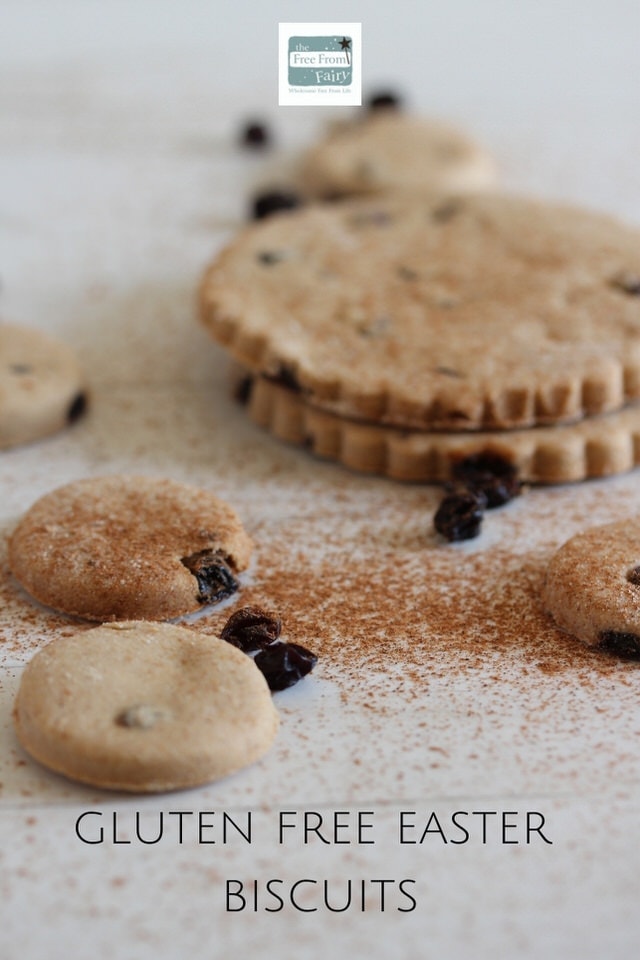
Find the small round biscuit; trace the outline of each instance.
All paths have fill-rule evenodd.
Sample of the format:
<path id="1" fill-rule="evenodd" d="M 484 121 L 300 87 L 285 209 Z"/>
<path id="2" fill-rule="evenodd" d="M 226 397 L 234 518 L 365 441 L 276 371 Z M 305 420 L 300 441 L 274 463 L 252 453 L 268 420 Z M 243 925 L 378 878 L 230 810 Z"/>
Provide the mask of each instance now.
<path id="1" fill-rule="evenodd" d="M 0 323 L 0 449 L 26 444 L 58 432 L 76 420 L 85 410 L 87 399 L 86 386 L 74 351 L 66 345 L 38 331 L 4 323 Z"/>
<path id="2" fill-rule="evenodd" d="M 389 110 L 373 111 L 360 121 L 341 123 L 333 127 L 325 139 L 309 150 L 303 158 L 299 175 L 303 189 L 315 196 L 359 196 L 401 191 L 412 193 L 464 192 L 487 188 L 495 184 L 497 178 L 495 162 L 484 149 L 459 131 L 444 123 Z"/>
<path id="3" fill-rule="evenodd" d="M 640 517 L 593 527 L 573 537 L 560 547 L 549 563 L 543 592 L 543 604 L 560 628 L 591 646 L 625 657 L 640 658 Z"/>
<path id="4" fill-rule="evenodd" d="M 72 779 L 103 788 L 137 792 L 153 792 L 191 787 L 218 779 L 249 765 L 268 751 L 277 733 L 278 717 L 266 681 L 250 657 L 224 641 L 176 625 L 126 622 L 101 626 L 51 643 L 38 652 L 25 668 L 15 702 L 14 723 L 19 742 L 30 755 L 45 766 Z"/>
<path id="5" fill-rule="evenodd" d="M 144 619 L 161 620 L 177 617 L 223 599 L 238 590 L 237 573 L 247 567 L 253 545 L 232 508 L 208 491 L 167 479 L 128 475 L 114 475 L 76 481 L 54 490 L 40 499 L 27 511 L 9 539 L 9 566 L 15 577 L 34 598 L 58 611 L 96 621 Z"/>

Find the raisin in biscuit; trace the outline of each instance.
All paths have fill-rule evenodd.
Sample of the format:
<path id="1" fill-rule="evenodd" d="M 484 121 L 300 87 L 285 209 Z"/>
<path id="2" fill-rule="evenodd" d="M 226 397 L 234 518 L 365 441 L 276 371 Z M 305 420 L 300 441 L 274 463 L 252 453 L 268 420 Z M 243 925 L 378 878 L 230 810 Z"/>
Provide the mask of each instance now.
<path id="1" fill-rule="evenodd" d="M 237 574 L 248 566 L 252 544 L 233 509 L 208 491 L 166 479 L 117 475 L 79 480 L 57 489 L 38 500 L 19 522 L 9 540 L 9 562 L 12 573 L 33 597 L 55 610 L 97 621 L 140 619 L 161 620 L 177 617 L 224 598 L 238 590 Z"/>
<path id="2" fill-rule="evenodd" d="M 577 423 L 508 431 L 476 431 L 472 432 L 416 431 L 346 419 L 308 405 L 299 393 L 259 376 L 245 376 L 239 380 L 242 396 L 251 420 L 283 441 L 303 446 L 320 457 L 339 462 L 353 470 L 382 475 L 397 480 L 417 482 L 443 482 L 451 479 L 453 465 L 467 457 L 490 452 L 514 464 L 523 483 L 552 484 L 609 476 L 627 471 L 640 464 L 640 405 L 633 405 L 611 413 L 585 419 Z"/>
<path id="3" fill-rule="evenodd" d="M 38 652 L 24 670 L 14 708 L 15 730 L 23 748 L 43 765 L 70 778 L 99 787 L 138 792 L 173 790 L 198 785 L 227 775 L 255 761 L 271 747 L 279 721 L 265 680 L 251 658 L 224 641 L 176 625 L 125 622 L 101 626 L 51 643 Z"/>
<path id="4" fill-rule="evenodd" d="M 573 537 L 558 550 L 549 563 L 543 594 L 543 605 L 561 629 L 575 636 L 587 644 L 626 657 L 640 657 L 640 518 L 634 517 L 627 520 L 593 527 Z"/>
<path id="5" fill-rule="evenodd" d="M 479 195 L 438 201 L 389 199 L 317 206 L 276 216 L 245 229 L 219 256 L 201 283 L 202 318 L 215 338 L 242 364 L 302 391 L 307 404 L 345 417 L 423 430 L 491 430 L 570 421 L 616 409 L 640 395 L 640 231 L 592 212 L 508 196 Z"/>
<path id="6" fill-rule="evenodd" d="M 66 345 L 38 331 L 0 322 L 0 449 L 29 443 L 57 432 L 76 420 L 84 412 L 87 397 L 86 386 L 75 352 Z"/>
<path id="7" fill-rule="evenodd" d="M 416 193 L 422 191 L 434 192 L 471 191 L 492 186 L 497 178 L 495 162 L 485 149 L 451 126 L 438 121 L 428 120 L 393 110 L 372 111 L 359 121 L 341 123 L 332 127 L 325 138 L 306 153 L 300 165 L 299 180 L 304 191 L 314 196 L 341 196 L 370 195 L 393 191 Z"/>

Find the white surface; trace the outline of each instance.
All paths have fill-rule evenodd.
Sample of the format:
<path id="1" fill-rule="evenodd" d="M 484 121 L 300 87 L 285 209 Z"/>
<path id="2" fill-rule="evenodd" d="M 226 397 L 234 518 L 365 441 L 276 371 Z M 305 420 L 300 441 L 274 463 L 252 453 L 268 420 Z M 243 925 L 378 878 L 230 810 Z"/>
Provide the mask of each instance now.
<path id="1" fill-rule="evenodd" d="M 453 618 L 452 654 L 435 662 L 411 652 L 411 675 L 403 672 L 403 637 L 394 637 L 392 614 L 378 630 L 396 643 L 393 663 L 340 666 L 341 635 L 312 678 L 278 697 L 284 729 L 266 760 L 220 784 L 169 797 L 127 799 L 68 784 L 35 766 L 20 753 L 11 730 L 10 711 L 20 671 L 34 651 L 69 625 L 31 605 L 9 580 L 4 559 L 0 632 L 0 957 L 182 958 L 355 956 L 628 958 L 640 935 L 636 900 L 640 737 L 638 669 L 539 673 L 530 646 L 480 658 L 474 669 L 458 670 L 456 643 L 468 658 L 470 637 L 502 636 L 501 597 L 512 612 L 532 610 L 536 571 L 554 545 L 584 525 L 639 510 L 638 474 L 576 488 L 534 491 L 494 517 L 483 539 L 443 555 L 425 533 L 437 492 L 356 476 L 276 443 L 250 425 L 227 397 L 223 358 L 194 321 L 194 295 L 203 265 L 244 217 L 250 186 L 282 157 L 250 158 L 233 145 L 239 121 L 249 113 L 269 118 L 286 154 L 316 133 L 325 112 L 276 106 L 276 22 L 341 18 L 344 5 L 303 3 L 7 2 L 0 9 L 1 316 L 53 331 L 77 346 L 95 390 L 91 415 L 67 434 L 0 456 L 0 521 L 5 531 L 39 494 L 75 477 L 123 470 L 163 474 L 211 487 L 235 504 L 259 547 L 250 580 L 259 587 L 275 545 L 292 544 L 288 574 L 369 559 L 375 581 L 377 552 L 396 548 L 404 575 L 375 601 L 388 613 L 396 602 L 420 604 L 421 590 L 438 591 L 443 605 L 460 602 L 452 578 L 457 568 L 486 571 L 486 589 Z M 352 3 L 347 15 L 363 23 L 365 89 L 388 84 L 403 90 L 417 109 L 454 119 L 494 148 L 508 188 L 583 202 L 640 222 L 640 70 L 636 56 L 640 9 L 635 2 L 455 2 L 444 5 Z M 346 882 L 415 878 L 416 910 L 401 914 L 392 894 L 385 910 L 226 912 L 224 879 L 329 879 L 339 899 Z M 179 810 L 254 815 L 253 843 L 203 844 L 186 826 L 182 844 L 170 829 L 158 844 L 83 844 L 74 833 L 77 816 L 93 809 L 120 816 L 118 838 L 133 839 L 138 810 L 143 837 L 157 832 L 158 814 Z M 454 811 L 517 811 L 519 844 L 503 845 L 494 829 L 459 846 L 431 834 L 423 845 L 398 843 L 398 817 L 403 809 L 424 823 L 434 809 L 447 826 Z M 277 842 L 277 818 L 282 810 L 374 811 L 375 845 Z M 542 811 L 553 846 L 521 832 L 526 811 Z M 541 642 L 554 636 L 541 620 Z M 531 582 L 519 573 L 531 561 Z"/>

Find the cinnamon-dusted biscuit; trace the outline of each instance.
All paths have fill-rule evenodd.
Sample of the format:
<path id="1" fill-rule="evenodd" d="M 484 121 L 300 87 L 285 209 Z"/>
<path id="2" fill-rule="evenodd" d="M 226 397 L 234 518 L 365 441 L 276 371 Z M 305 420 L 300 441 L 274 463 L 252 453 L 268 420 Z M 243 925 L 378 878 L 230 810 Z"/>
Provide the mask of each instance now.
<path id="1" fill-rule="evenodd" d="M 237 574 L 248 566 L 252 544 L 233 509 L 208 491 L 167 479 L 127 475 L 83 479 L 54 490 L 36 502 L 18 524 L 9 540 L 9 563 L 12 573 L 34 598 L 59 611 L 97 621 L 137 619 L 161 620 L 176 617 L 227 597 L 238 589 Z"/>
<path id="2" fill-rule="evenodd" d="M 398 480 L 418 482 L 441 482 L 451 479 L 453 466 L 468 457 L 491 452 L 515 466 L 522 482 L 552 484 L 613 475 L 627 471 L 640 464 L 640 404 L 570 424 L 506 431 L 450 432 L 442 431 L 416 431 L 346 419 L 308 405 L 299 393 L 259 376 L 246 375 L 239 382 L 250 418 L 279 439 L 303 446 L 320 457 L 337 461 L 353 470 L 382 475 Z"/>
<path id="3" fill-rule="evenodd" d="M 414 194 L 422 191 L 433 192 L 471 191 L 492 186 L 496 181 L 496 164 L 488 152 L 461 132 L 447 124 L 394 110 L 377 110 L 365 115 L 363 119 L 333 125 L 326 136 L 305 154 L 301 163 L 299 177 L 302 188 L 313 196 L 341 196 L 370 195 L 393 191 L 405 191 Z"/>
<path id="4" fill-rule="evenodd" d="M 26 444 L 53 434 L 73 422 L 85 411 L 87 393 L 84 378 L 74 351 L 65 344 L 39 331 L 11 324 L 0 323 L 0 449 Z"/>
<path id="5" fill-rule="evenodd" d="M 250 657 L 222 640 L 176 625 L 126 622 L 98 627 L 51 643 L 38 652 L 24 670 L 13 711 L 17 736 L 24 749 L 43 765 L 70 778 L 104 788 L 138 792 L 164 791 L 194 786 L 223 777 L 255 761 L 270 748 L 278 727 L 278 719 L 266 681 Z"/>
<path id="6" fill-rule="evenodd" d="M 543 594 L 543 605 L 561 629 L 570 633 L 589 645 L 625 657 L 640 658 L 640 518 L 633 517 L 624 521 L 596 526 L 574 536 L 558 550 L 549 563 Z"/>
<path id="7" fill-rule="evenodd" d="M 216 339 L 247 367 L 299 388 L 308 404 L 346 417 L 424 430 L 491 430 L 570 421 L 616 409 L 640 395 L 640 232 L 604 215 L 510 196 L 477 196 L 436 201 L 389 199 L 317 206 L 276 216 L 246 228 L 219 256 L 202 281 L 202 318 Z"/>

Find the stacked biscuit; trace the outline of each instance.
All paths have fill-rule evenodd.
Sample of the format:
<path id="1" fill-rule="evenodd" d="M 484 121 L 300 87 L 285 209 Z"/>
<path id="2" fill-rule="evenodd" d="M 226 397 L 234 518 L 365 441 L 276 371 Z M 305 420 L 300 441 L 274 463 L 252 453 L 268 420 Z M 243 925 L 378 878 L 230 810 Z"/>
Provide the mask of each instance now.
<path id="1" fill-rule="evenodd" d="M 516 467 L 522 480 L 550 484 L 630 470 L 640 458 L 640 302 L 640 232 L 600 214 L 495 192 L 492 165 L 483 150 L 451 131 L 388 110 L 358 123 L 341 126 L 306 156 L 301 170 L 312 196 L 348 197 L 337 203 L 312 203 L 244 228 L 207 271 L 201 290 L 202 318 L 213 335 L 247 371 L 245 395 L 251 417 L 278 436 L 353 468 L 403 480 L 445 481 L 460 460 L 477 454 L 494 453 Z"/>

